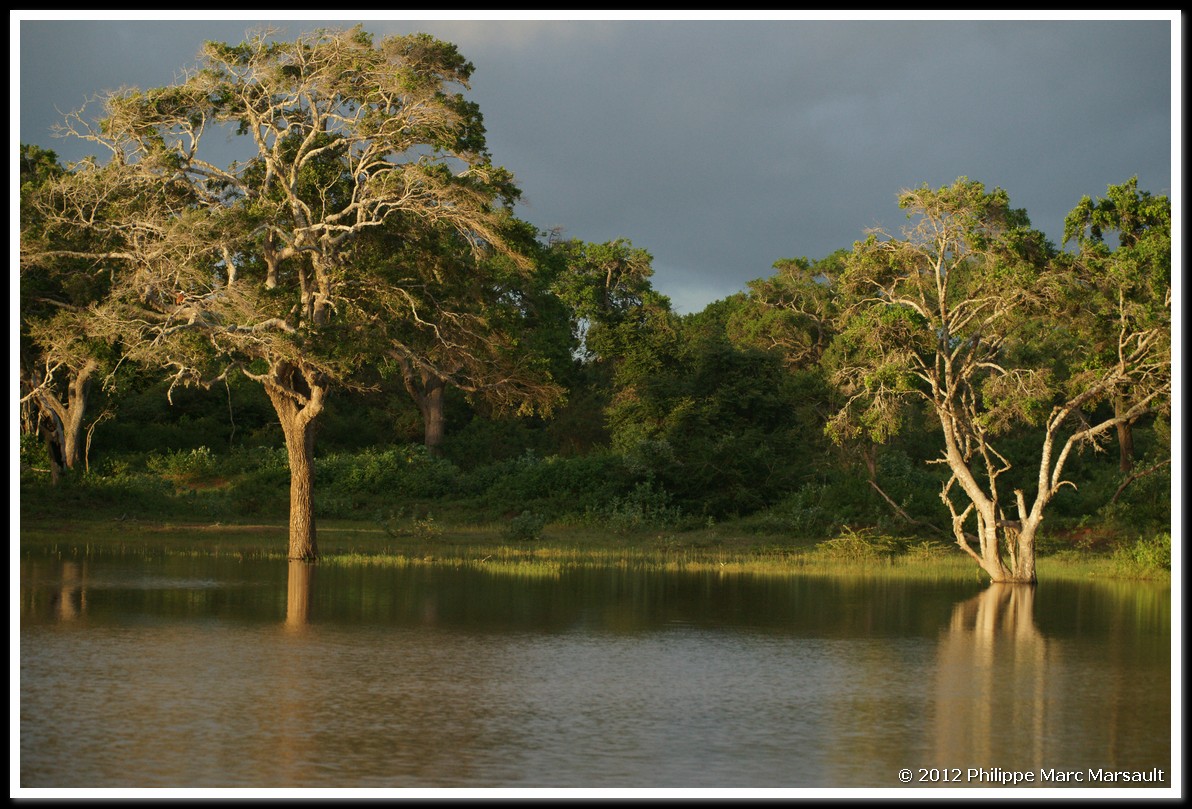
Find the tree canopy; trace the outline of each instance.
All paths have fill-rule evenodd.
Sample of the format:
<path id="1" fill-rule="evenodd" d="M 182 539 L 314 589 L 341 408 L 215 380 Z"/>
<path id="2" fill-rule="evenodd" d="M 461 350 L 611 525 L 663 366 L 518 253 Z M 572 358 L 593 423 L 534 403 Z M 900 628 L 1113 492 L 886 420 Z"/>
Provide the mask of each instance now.
<path id="1" fill-rule="evenodd" d="M 97 121 L 77 114 L 68 119 L 68 131 L 106 149 L 108 161 L 88 161 L 63 178 L 54 191 L 59 202 L 44 209 L 77 233 L 104 233 L 112 245 L 105 251 L 40 250 L 40 261 L 78 254 L 119 263 L 112 292 L 94 314 L 133 360 L 168 369 L 177 384 L 207 384 L 235 370 L 262 384 L 279 415 L 291 458 L 291 557 L 312 558 L 317 554 L 311 502 L 313 425 L 332 386 L 346 384 L 375 356 L 377 329 L 394 320 L 428 325 L 435 340 L 459 349 L 457 324 L 475 315 L 468 302 L 425 294 L 431 285 L 449 288 L 443 272 L 470 271 L 470 266 L 416 260 L 395 273 L 392 261 L 369 260 L 364 242 L 386 228 L 448 228 L 475 257 L 499 254 L 520 270 L 530 265 L 505 236 L 518 191 L 509 172 L 493 165 L 486 151 L 481 113 L 463 94 L 473 68 L 452 45 L 422 34 L 386 38 L 377 44 L 359 27 L 346 31 L 317 31 L 286 42 L 263 30 L 238 45 L 207 43 L 202 64 L 174 85 L 146 90 L 125 90 L 105 96 Z M 209 153 L 209 139 L 228 129 L 248 145 L 246 157 L 223 167 Z M 544 383 L 527 397 L 554 395 Z"/>

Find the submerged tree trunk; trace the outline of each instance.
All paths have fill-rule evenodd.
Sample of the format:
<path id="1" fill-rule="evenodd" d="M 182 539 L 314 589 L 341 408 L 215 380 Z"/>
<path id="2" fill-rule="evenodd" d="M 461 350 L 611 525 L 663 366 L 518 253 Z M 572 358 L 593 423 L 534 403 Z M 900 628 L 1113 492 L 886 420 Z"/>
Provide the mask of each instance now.
<path id="1" fill-rule="evenodd" d="M 315 419 L 322 410 L 325 390 L 312 373 L 304 373 L 301 369 L 282 363 L 274 370 L 266 384 L 266 389 L 277 413 L 285 437 L 290 474 L 289 547 L 288 557 L 292 560 L 313 561 L 318 557 L 313 499 L 314 485 L 314 437 Z"/>
<path id="2" fill-rule="evenodd" d="M 982 489 L 960 449 L 959 444 L 944 422 L 946 447 L 945 458 L 954 475 L 941 492 L 941 498 L 948 506 L 952 514 L 953 532 L 957 543 L 996 583 L 1036 584 L 1035 561 L 1035 535 L 1042 518 L 1044 501 L 1028 513 L 1021 491 L 1015 490 L 1019 513 L 1025 518 L 1021 521 L 1005 520 L 997 496 L 991 496 Z M 958 483 L 971 505 L 958 512 L 949 496 L 953 484 Z M 977 533 L 974 537 L 963 529 L 969 514 L 975 515 Z M 997 492 L 991 481 L 990 492 Z"/>
<path id="3" fill-rule="evenodd" d="M 309 618 L 311 594 L 311 584 L 314 574 L 314 566 L 302 560 L 292 559 L 289 563 L 288 574 L 286 624 L 287 629 L 298 630 L 304 627 L 308 622 Z"/>
<path id="4" fill-rule="evenodd" d="M 958 527 L 957 542 L 996 583 L 1033 585 L 1037 583 L 1035 564 L 1035 538 L 1041 517 L 1032 515 L 1024 522 L 996 518 L 998 507 L 991 501 L 986 501 L 976 510 L 977 520 L 977 549 L 973 549 L 966 534 Z"/>

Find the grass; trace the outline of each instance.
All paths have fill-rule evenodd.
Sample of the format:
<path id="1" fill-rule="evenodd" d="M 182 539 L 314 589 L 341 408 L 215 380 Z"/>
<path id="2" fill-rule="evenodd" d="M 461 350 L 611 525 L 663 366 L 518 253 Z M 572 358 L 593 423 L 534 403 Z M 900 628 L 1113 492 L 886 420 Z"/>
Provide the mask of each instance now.
<path id="1" fill-rule="evenodd" d="M 585 525 L 546 524 L 535 540 L 514 541 L 502 524 L 436 525 L 434 531 L 392 531 L 371 521 L 321 520 L 318 539 L 322 564 L 341 566 L 377 565 L 390 566 L 439 565 L 471 567 L 503 575 L 556 576 L 568 568 L 647 568 L 656 570 L 768 576 L 801 575 L 891 577 L 957 581 L 984 579 L 974 563 L 956 548 L 939 542 L 890 537 L 845 529 L 839 536 L 820 541 L 794 540 L 781 542 L 734 530 L 731 523 L 680 533 L 641 530 L 616 533 Z M 281 523 L 236 524 L 155 522 L 111 519 L 59 520 L 25 518 L 20 528 L 21 553 L 53 552 L 73 556 L 98 554 L 227 556 L 257 559 L 285 559 L 287 527 Z M 1068 549 L 1038 557 L 1039 580 L 1140 579 L 1171 581 L 1152 540 L 1124 550 L 1102 551 Z"/>

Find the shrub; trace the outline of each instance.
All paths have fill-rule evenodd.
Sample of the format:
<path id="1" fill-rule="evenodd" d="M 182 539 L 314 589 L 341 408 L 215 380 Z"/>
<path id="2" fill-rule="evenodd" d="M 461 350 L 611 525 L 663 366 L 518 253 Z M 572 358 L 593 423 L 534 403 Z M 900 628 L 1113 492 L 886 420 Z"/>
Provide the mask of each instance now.
<path id="1" fill-rule="evenodd" d="M 413 537 L 423 541 L 427 541 L 441 536 L 442 530 L 429 511 L 420 514 L 418 509 L 411 509 L 408 516 L 405 508 L 390 510 L 377 510 L 373 516 L 373 520 L 390 538 Z"/>
<path id="2" fill-rule="evenodd" d="M 1171 537 L 1168 532 L 1140 538 L 1133 542 L 1120 545 L 1114 550 L 1111 560 L 1120 574 L 1145 578 L 1171 569 Z"/>
<path id="3" fill-rule="evenodd" d="M 149 471 L 167 477 L 205 477 L 213 475 L 216 468 L 216 460 L 205 445 L 191 450 L 178 450 L 164 455 L 153 453 L 146 458 L 146 465 Z"/>
<path id="4" fill-rule="evenodd" d="M 555 456 L 541 458 L 530 451 L 518 458 L 489 465 L 470 472 L 462 488 L 480 497 L 488 507 L 505 514 L 511 509 L 533 511 L 551 519 L 561 519 L 602 510 L 632 489 L 635 480 L 620 457 L 608 453 L 566 458 Z"/>
<path id="5" fill-rule="evenodd" d="M 817 551 L 827 558 L 845 561 L 865 561 L 892 557 L 906 551 L 906 544 L 904 540 L 884 535 L 876 535 L 868 529 L 856 530 L 846 526 L 838 537 L 821 542 L 817 547 Z"/>
<path id="6" fill-rule="evenodd" d="M 648 480 L 637 484 L 629 494 L 615 498 L 604 507 L 589 510 L 586 515 L 587 521 L 598 523 L 617 533 L 646 529 L 665 529 L 678 527 L 684 517 L 683 510 L 670 504 L 670 496 L 664 489 L 657 487 Z"/>
<path id="7" fill-rule="evenodd" d="M 535 541 L 541 538 L 547 520 L 542 515 L 524 511 L 519 515 L 511 519 L 503 528 L 501 532 L 502 537 L 510 541 L 527 542 Z"/>
<path id="8" fill-rule="evenodd" d="M 324 488 L 344 500 L 357 500 L 381 495 L 393 499 L 416 498 L 438 498 L 456 494 L 459 487 L 459 472 L 450 462 L 434 457 L 422 445 L 408 445 L 404 447 L 370 448 L 356 452 L 334 453 L 316 460 L 317 487 Z"/>

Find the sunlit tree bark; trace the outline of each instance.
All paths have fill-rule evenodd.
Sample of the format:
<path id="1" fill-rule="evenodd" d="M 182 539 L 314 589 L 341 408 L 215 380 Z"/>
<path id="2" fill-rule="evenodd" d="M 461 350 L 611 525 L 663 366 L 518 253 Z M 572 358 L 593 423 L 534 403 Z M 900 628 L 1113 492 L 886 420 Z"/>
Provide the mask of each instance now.
<path id="1" fill-rule="evenodd" d="M 839 440 L 865 432 L 880 442 L 899 430 L 900 400 L 915 396 L 929 407 L 941 429 L 941 462 L 951 472 L 940 494 L 950 514 L 956 544 L 997 582 L 1035 582 L 1035 542 L 1047 506 L 1067 484 L 1062 472 L 1074 449 L 1098 445 L 1121 423 L 1162 408 L 1170 391 L 1170 287 L 1156 283 L 1143 292 L 1119 284 L 1118 295 L 1089 296 L 1089 280 L 1077 264 L 1057 255 L 999 189 L 987 194 L 982 184 L 962 178 L 949 188 L 906 190 L 899 199 L 912 221 L 900 239 L 876 233 L 856 245 L 842 279 L 851 301 L 838 347 L 841 359 L 835 380 L 849 398 L 828 427 Z M 1042 427 L 1033 491 L 1003 485 L 1014 462 L 995 447 L 997 437 L 1024 424 Z M 1085 316 L 1081 306 L 1097 307 L 1097 315 L 1115 323 L 1115 350 L 1092 355 L 1075 340 Z M 1128 389 L 1131 403 L 1125 410 L 1111 408 L 1115 397 Z M 1098 406 L 1110 403 L 1108 416 Z"/>

